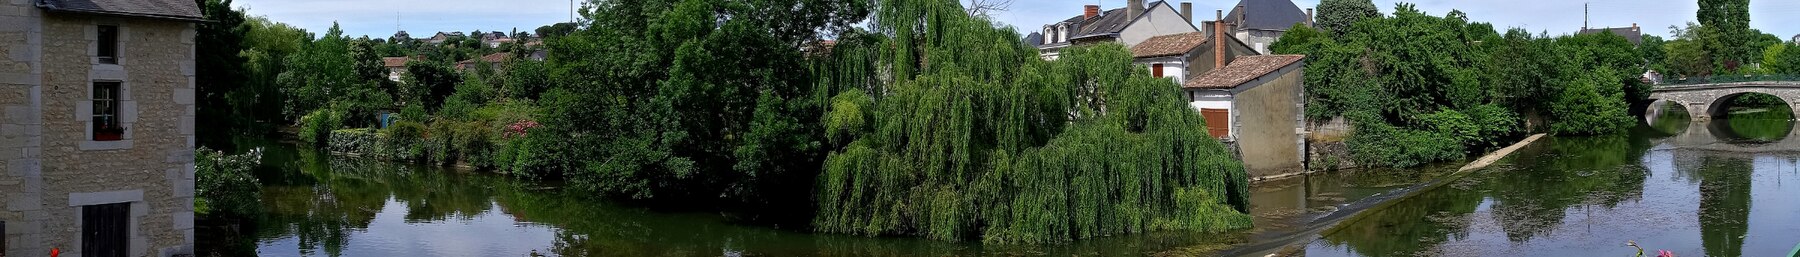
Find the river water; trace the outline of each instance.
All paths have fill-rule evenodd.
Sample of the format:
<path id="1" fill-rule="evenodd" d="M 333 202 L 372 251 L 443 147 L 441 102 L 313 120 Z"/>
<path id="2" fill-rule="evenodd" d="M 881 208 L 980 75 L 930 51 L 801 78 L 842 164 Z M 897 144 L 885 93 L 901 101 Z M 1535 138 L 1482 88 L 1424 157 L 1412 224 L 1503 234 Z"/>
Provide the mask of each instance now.
<path id="1" fill-rule="evenodd" d="M 559 188 L 555 183 L 522 181 L 478 172 L 347 158 L 298 149 L 290 144 L 258 141 L 240 142 L 265 148 L 264 165 L 256 173 L 263 182 L 263 211 L 235 233 L 202 220 L 202 251 L 226 255 L 297 256 L 526 256 L 532 254 L 586 256 L 730 256 L 1153 255 L 1257 255 L 1277 251 L 1315 256 L 1512 255 L 1535 256 L 1629 256 L 1637 250 L 1624 245 L 1631 239 L 1652 253 L 1662 248 L 1686 256 L 1783 256 L 1800 241 L 1800 151 L 1800 139 L 1789 139 L 1794 123 L 1782 118 L 1747 115 L 1691 124 L 1683 117 L 1655 119 L 1628 135 L 1576 138 L 1547 138 L 1480 172 L 1451 174 L 1457 163 L 1409 169 L 1322 173 L 1254 184 L 1251 201 L 1256 228 L 1224 234 L 1169 232 L 1111 237 L 1052 246 L 998 246 L 897 237 L 866 237 L 807 233 L 801 228 L 739 223 L 723 213 L 660 210 L 607 201 Z"/>

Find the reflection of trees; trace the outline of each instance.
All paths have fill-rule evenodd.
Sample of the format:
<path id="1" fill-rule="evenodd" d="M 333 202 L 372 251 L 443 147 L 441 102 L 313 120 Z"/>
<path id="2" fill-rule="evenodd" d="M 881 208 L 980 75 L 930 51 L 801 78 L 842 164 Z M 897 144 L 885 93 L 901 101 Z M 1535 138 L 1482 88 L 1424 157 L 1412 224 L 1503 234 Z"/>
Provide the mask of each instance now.
<path id="1" fill-rule="evenodd" d="M 408 166 L 376 161 L 345 158 L 334 158 L 326 154 L 310 151 L 271 151 L 278 166 L 269 166 L 290 175 L 299 174 L 307 178 L 281 178 L 286 182 L 311 182 L 306 184 L 288 185 L 265 185 L 263 195 L 266 212 L 258 221 L 258 237 L 266 239 L 292 235 L 298 239 L 300 250 L 308 253 L 313 249 L 323 249 L 328 255 L 339 256 L 353 231 L 366 230 L 390 198 L 408 205 L 407 221 L 435 221 L 458 215 L 467 216 L 476 215 L 487 210 L 491 201 L 481 184 L 452 181 L 452 176 L 439 172 L 412 172 Z"/>
<path id="2" fill-rule="evenodd" d="M 1736 143 L 1759 144 L 1778 142 L 1785 138 L 1793 129 L 1792 112 L 1789 108 L 1770 108 L 1770 111 L 1740 114 L 1731 114 L 1709 124 L 1710 132 L 1719 139 Z"/>
<path id="3" fill-rule="evenodd" d="M 1707 156 L 1702 159 L 1704 170 L 1700 171 L 1700 201 L 1698 218 L 1701 225 L 1703 245 L 1708 256 L 1722 256 L 1733 257 L 1742 255 L 1744 240 L 1743 236 L 1747 233 L 1751 199 L 1751 160 L 1747 159 Z"/>
<path id="4" fill-rule="evenodd" d="M 1511 241 L 1522 242 L 1547 234 L 1563 224 L 1567 209 L 1582 206 L 1614 207 L 1623 202 L 1641 198 L 1649 171 L 1639 162 L 1651 146 L 1643 140 L 1620 135 L 1579 138 L 1548 138 L 1518 152 L 1509 165 L 1495 166 L 1501 169 L 1470 175 L 1445 186 L 1427 190 L 1383 208 L 1369 210 L 1325 232 L 1324 240 L 1336 245 L 1344 245 L 1364 256 L 1391 256 L 1414 255 L 1444 242 L 1466 236 L 1470 213 L 1485 200 L 1491 199 L 1492 216 Z"/>
<path id="5" fill-rule="evenodd" d="M 1466 215 L 1473 212 L 1481 202 L 1482 196 L 1479 192 L 1457 188 L 1454 184 L 1422 192 L 1383 208 L 1368 210 L 1322 233 L 1324 241 L 1337 245 L 1344 245 L 1363 256 L 1413 256 L 1419 251 L 1432 248 L 1455 237 L 1460 238 L 1466 236 Z"/>

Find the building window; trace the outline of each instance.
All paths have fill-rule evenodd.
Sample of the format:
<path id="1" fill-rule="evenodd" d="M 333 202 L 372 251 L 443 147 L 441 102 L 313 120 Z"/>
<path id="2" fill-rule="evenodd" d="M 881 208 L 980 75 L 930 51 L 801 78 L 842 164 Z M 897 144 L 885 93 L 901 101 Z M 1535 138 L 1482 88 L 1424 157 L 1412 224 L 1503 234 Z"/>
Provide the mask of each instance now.
<path id="1" fill-rule="evenodd" d="M 118 26 L 100 25 L 98 29 L 97 55 L 100 63 L 107 64 L 118 64 Z"/>
<path id="2" fill-rule="evenodd" d="M 1153 75 L 1158 78 L 1163 78 L 1164 76 L 1164 65 L 1159 63 L 1152 65 Z"/>
<path id="3" fill-rule="evenodd" d="M 124 257 L 129 247 L 127 239 L 129 224 L 130 203 L 115 203 L 111 204 L 88 205 L 82 207 L 82 255 L 93 257 Z"/>
<path id="4" fill-rule="evenodd" d="M 120 82 L 95 82 L 93 88 L 92 111 L 93 141 L 114 141 L 121 140 L 125 129 L 119 124 L 118 113 Z"/>

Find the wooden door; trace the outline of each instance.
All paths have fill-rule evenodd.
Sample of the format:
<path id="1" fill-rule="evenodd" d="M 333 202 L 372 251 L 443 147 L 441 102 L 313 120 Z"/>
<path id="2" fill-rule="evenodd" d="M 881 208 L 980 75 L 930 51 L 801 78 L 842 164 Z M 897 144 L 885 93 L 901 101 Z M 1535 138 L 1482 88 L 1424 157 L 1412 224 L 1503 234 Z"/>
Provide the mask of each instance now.
<path id="1" fill-rule="evenodd" d="M 1229 109 L 1208 109 L 1202 108 L 1201 112 L 1206 121 L 1208 132 L 1210 135 L 1216 138 L 1226 138 L 1229 134 L 1230 130 Z"/>

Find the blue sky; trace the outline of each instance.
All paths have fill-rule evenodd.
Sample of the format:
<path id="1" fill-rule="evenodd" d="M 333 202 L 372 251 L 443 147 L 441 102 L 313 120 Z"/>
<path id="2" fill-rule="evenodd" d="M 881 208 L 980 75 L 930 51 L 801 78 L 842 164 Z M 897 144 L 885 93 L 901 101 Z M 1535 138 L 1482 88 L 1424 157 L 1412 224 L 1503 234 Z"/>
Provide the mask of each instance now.
<path id="1" fill-rule="evenodd" d="M 393 34 L 398 14 L 399 27 L 415 37 L 425 37 L 436 31 L 509 31 L 515 27 L 522 31 L 530 31 L 540 26 L 569 20 L 569 0 L 237 0 L 233 5 L 250 8 L 250 15 L 265 16 L 321 34 L 334 21 L 339 22 L 348 35 L 367 35 L 384 38 Z M 1565 34 L 1582 27 L 1582 1 L 1566 0 L 1414 0 L 1420 9 L 1434 15 L 1442 15 L 1453 9 L 1463 10 L 1472 20 L 1493 23 L 1497 29 L 1520 27 L 1535 33 Z M 1591 4 L 1591 23 L 1593 27 L 1627 27 L 1636 22 L 1649 34 L 1666 36 L 1670 33 L 1667 27 L 1693 21 L 1697 5 L 1695 0 L 1596 0 L 1585 2 Z M 1083 5 L 1097 3 L 1108 9 L 1123 6 L 1127 0 L 1015 0 L 1010 10 L 994 14 L 997 21 L 1017 27 L 1024 31 L 1033 31 L 1043 24 L 1080 14 Z M 1751 0 L 1752 27 L 1788 39 L 1800 31 L 1800 0 Z M 1235 5 L 1236 0 L 1194 0 L 1197 16 L 1210 17 L 1211 11 Z M 1376 5 L 1385 13 L 1392 12 L 1395 0 L 1375 0 Z M 1293 0 L 1302 8 L 1315 7 L 1319 0 Z"/>

